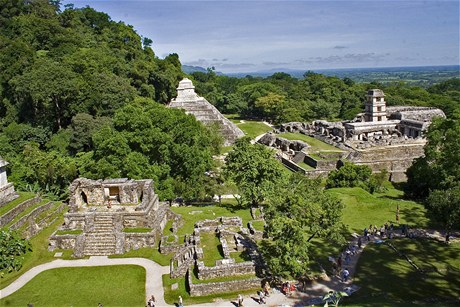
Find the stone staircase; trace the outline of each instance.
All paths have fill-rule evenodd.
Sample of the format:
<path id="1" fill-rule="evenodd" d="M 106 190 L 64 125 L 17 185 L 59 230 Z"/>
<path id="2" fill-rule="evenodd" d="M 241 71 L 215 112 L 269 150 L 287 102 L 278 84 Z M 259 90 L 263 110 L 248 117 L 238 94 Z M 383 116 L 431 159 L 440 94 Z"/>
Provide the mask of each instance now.
<path id="1" fill-rule="evenodd" d="M 89 232 L 85 234 L 85 244 L 83 252 L 84 255 L 94 256 L 98 256 L 109 255 L 115 254 L 116 246 L 116 239 L 115 237 L 112 216 L 108 215 L 96 215 L 94 221 L 94 228 Z"/>

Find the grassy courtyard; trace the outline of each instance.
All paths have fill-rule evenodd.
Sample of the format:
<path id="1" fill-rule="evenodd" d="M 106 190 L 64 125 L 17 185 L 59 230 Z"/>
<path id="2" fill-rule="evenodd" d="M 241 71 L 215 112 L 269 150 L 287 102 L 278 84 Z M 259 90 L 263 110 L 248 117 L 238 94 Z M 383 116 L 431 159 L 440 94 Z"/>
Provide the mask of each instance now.
<path id="1" fill-rule="evenodd" d="M 379 193 L 371 194 L 361 188 L 336 188 L 327 190 L 327 192 L 341 199 L 345 205 L 343 212 L 343 221 L 351 233 L 355 232 L 362 234 L 363 229 L 371 224 L 379 227 L 384 224 L 392 222 L 397 225 L 395 219 L 398 204 L 400 208 L 400 224 L 407 224 L 411 227 L 423 228 L 428 226 L 428 221 L 425 208 L 421 204 L 411 201 L 407 201 L 400 199 L 402 192 L 390 186 L 385 193 Z"/>
<path id="2" fill-rule="evenodd" d="M 417 271 L 406 259 L 399 256 L 395 251 L 385 244 L 370 244 L 364 251 L 358 264 L 354 282 L 362 288 L 348 299 L 344 305 L 369 306 L 398 306 L 421 305 L 444 306 L 451 301 L 457 299 L 460 292 L 460 244 L 447 245 L 439 241 L 427 239 L 414 239 L 402 238 L 400 239 L 392 240 L 392 244 L 400 251 L 407 255 L 424 273 Z"/>
<path id="3" fill-rule="evenodd" d="M 241 122 L 236 125 L 247 135 L 252 138 L 254 138 L 258 136 L 259 135 L 263 134 L 272 130 L 272 128 L 262 122 L 245 120 L 244 122 Z"/>
<path id="4" fill-rule="evenodd" d="M 314 152 L 326 151 L 331 152 L 338 152 L 336 153 L 342 152 L 341 150 L 334 146 L 330 145 L 312 137 L 299 133 L 294 133 L 286 132 L 288 133 L 284 133 L 277 135 L 280 137 L 290 140 L 299 140 L 305 142 L 310 146 L 310 150 Z"/>
<path id="5" fill-rule="evenodd" d="M 133 265 L 124 265 L 122 266 L 112 266 L 69 268 L 61 268 L 44 271 L 38 275 L 23 287 L 14 293 L 4 299 L 0 300 L 0 306 L 26 306 L 30 303 L 36 306 L 97 306 L 99 302 L 106 306 L 144 306 L 145 286 L 145 268 Z"/>

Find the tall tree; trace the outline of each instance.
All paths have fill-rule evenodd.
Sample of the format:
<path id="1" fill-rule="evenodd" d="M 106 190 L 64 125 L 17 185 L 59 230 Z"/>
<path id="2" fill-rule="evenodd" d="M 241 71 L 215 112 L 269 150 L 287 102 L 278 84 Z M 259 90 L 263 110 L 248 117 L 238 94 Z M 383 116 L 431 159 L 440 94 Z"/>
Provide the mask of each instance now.
<path id="1" fill-rule="evenodd" d="M 296 173 L 291 176 L 289 181 L 275 189 L 268 199 L 265 214 L 266 225 L 265 230 L 268 239 L 264 240 L 262 250 L 266 260 L 273 274 L 277 277 L 300 277 L 306 275 L 309 270 L 309 248 L 314 237 L 321 237 L 339 241 L 343 240 L 340 231 L 342 227 L 341 218 L 343 205 L 339 200 L 324 192 L 318 181 L 309 179 Z"/>
<path id="2" fill-rule="evenodd" d="M 424 149 L 424 156 L 418 158 L 406 172 L 408 177 L 406 188 L 406 194 L 411 197 L 418 198 L 426 198 L 429 194 L 431 190 L 446 190 L 452 187 L 460 181 L 460 120 L 439 118 L 434 120 L 430 126 L 426 135 L 427 139 L 427 143 Z"/>
<path id="3" fill-rule="evenodd" d="M 241 193 L 243 203 L 252 207 L 256 207 L 262 204 L 266 197 L 275 187 L 278 184 L 284 180 L 283 175 L 282 166 L 274 157 L 274 152 L 261 144 L 251 144 L 250 137 L 245 137 L 237 140 L 233 149 L 228 155 L 226 159 L 226 163 L 223 176 L 235 183 Z"/>

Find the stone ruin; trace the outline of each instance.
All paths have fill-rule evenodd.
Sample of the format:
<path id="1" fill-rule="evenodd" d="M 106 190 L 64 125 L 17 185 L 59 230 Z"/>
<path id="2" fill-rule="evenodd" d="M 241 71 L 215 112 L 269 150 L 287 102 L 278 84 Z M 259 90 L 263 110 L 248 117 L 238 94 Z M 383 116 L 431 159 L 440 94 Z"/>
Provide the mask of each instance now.
<path id="1" fill-rule="evenodd" d="M 195 92 L 195 88 L 191 80 L 184 78 L 179 84 L 177 91 L 177 97 L 170 102 L 169 107 L 183 109 L 188 114 L 195 115 L 196 119 L 206 125 L 216 124 L 219 126 L 220 132 L 224 139 L 224 146 L 228 146 L 233 144 L 235 140 L 245 135 L 236 125 L 226 118 L 211 104 L 204 98 L 199 96 Z"/>
<path id="2" fill-rule="evenodd" d="M 426 142 L 424 134 L 434 117 L 446 117 L 441 109 L 425 107 L 400 106 L 387 108 L 383 91 L 376 89 L 368 90 L 365 108 L 365 112 L 360 114 L 354 119 L 350 121 L 334 122 L 319 120 L 308 123 L 293 122 L 281 125 L 277 132 L 296 132 L 311 136 L 336 147 L 338 151 L 344 151 L 335 158 L 333 154 L 326 157 L 320 157 L 320 154 L 311 155 L 307 147 L 299 151 L 287 150 L 281 146 L 273 146 L 282 149 L 278 155 L 285 165 L 294 170 L 303 172 L 312 177 L 327 175 L 330 171 L 342 165 L 345 160 L 358 164 L 370 166 L 375 173 L 384 169 L 389 172 L 391 181 L 398 182 L 406 180 L 405 172 L 415 159 L 423 155 L 423 148 Z M 305 169 L 297 164 L 302 161 L 314 169 Z"/>
<path id="3" fill-rule="evenodd" d="M 124 178 L 119 179 L 93 180 L 78 177 L 71 185 L 70 190 L 69 210 L 64 216 L 64 225 L 50 237 L 50 250 L 59 249 L 73 249 L 75 257 L 80 257 L 87 255 L 101 255 L 122 254 L 127 251 L 144 247 L 156 247 L 156 236 L 162 233 L 168 218 L 168 207 L 159 203 L 158 195 L 154 193 L 153 181 L 149 179 L 143 180 L 132 180 Z M 129 232 L 129 228 L 148 228 L 150 232 Z"/>
<path id="4" fill-rule="evenodd" d="M 9 183 L 7 177 L 6 167 L 8 163 L 0 157 L 0 206 L 2 206 L 11 201 L 19 196 L 15 191 L 13 183 Z"/>
<path id="5" fill-rule="evenodd" d="M 226 292 L 230 289 L 236 291 L 260 287 L 262 280 L 258 277 L 264 273 L 265 267 L 263 260 L 254 241 L 262 238 L 262 232 L 243 228 L 241 217 L 222 217 L 212 220 L 205 220 L 196 223 L 193 234 L 186 235 L 182 244 L 178 243 L 177 229 L 181 226 L 181 218 L 179 214 L 173 220 L 173 235 L 162 237 L 160 248 L 160 253 L 169 253 L 174 252 L 175 254 L 171 260 L 170 269 L 171 278 L 186 277 L 188 282 L 191 296 L 200 296 Z M 201 240 L 201 234 L 208 233 L 216 234 L 219 238 L 224 258 L 216 261 L 214 266 L 206 266 L 202 260 L 204 255 Z M 225 282 L 217 282 L 193 283 L 192 273 L 199 279 L 204 281 L 218 277 L 246 275 L 247 274 L 254 275 L 254 277 L 242 280 L 236 280 Z M 236 262 L 231 253 L 234 252 L 245 252 L 249 260 L 242 262 Z"/>

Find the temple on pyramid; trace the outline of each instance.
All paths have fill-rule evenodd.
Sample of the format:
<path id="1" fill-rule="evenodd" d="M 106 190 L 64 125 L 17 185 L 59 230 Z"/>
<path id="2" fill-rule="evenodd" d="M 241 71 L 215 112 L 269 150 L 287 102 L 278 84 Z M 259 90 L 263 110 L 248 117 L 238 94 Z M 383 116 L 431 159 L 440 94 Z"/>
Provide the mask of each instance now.
<path id="1" fill-rule="evenodd" d="M 193 114 L 196 118 L 199 121 L 206 125 L 217 123 L 220 128 L 220 132 L 224 139 L 224 146 L 228 146 L 234 143 L 236 139 L 237 139 L 245 135 L 236 125 L 226 118 L 210 103 L 205 98 L 198 96 L 195 92 L 195 88 L 191 80 L 184 78 L 179 84 L 177 91 L 177 97 L 170 102 L 169 107 L 183 109 L 188 114 Z"/>

